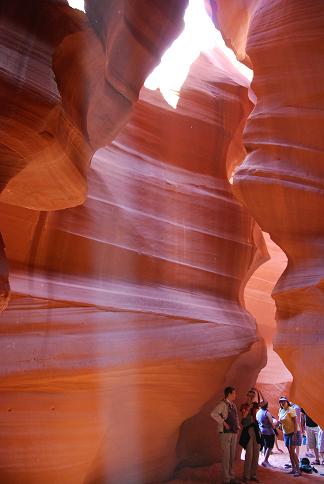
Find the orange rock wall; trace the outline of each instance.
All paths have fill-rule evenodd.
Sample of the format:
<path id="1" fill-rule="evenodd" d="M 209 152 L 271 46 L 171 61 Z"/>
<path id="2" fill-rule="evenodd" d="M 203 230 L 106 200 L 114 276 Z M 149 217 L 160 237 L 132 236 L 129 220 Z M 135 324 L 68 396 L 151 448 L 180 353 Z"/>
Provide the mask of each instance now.
<path id="1" fill-rule="evenodd" d="M 108 144 L 128 119 L 132 106 L 147 75 L 158 62 L 165 49 L 183 26 L 183 12 L 188 0 L 165 2 L 160 0 L 151 5 L 145 0 L 112 2 L 87 2 L 88 19 L 83 13 L 68 6 L 67 1 L 31 0 L 22 8 L 18 0 L 1 4 L 1 33 L 0 42 L 3 53 L 0 75 L 1 128 L 4 141 L 1 147 L 2 162 L 0 170 L 1 193 L 0 201 L 37 210 L 54 210 L 78 205 L 84 201 L 87 191 L 86 175 L 90 160 L 95 150 Z"/>
<path id="2" fill-rule="evenodd" d="M 254 74 L 252 88 L 257 97 L 257 103 L 247 122 L 244 137 L 248 155 L 234 178 L 235 193 L 248 208 L 263 230 L 269 233 L 273 241 L 284 250 L 288 258 L 288 266 L 272 293 L 277 307 L 277 334 L 274 346 L 293 376 L 292 398 L 304 406 L 314 419 L 323 425 L 322 387 L 324 362 L 323 309 L 323 232 L 324 228 L 323 205 L 323 138 L 322 134 L 324 70 L 323 64 L 324 10 L 322 1 L 292 0 L 242 0 L 238 2 L 217 0 L 217 22 L 229 44 L 235 48 L 239 56 L 252 63 Z"/>
<path id="3" fill-rule="evenodd" d="M 20 1 L 14 0 L 0 4 L 0 44 L 1 48 L 0 71 L 0 123 L 1 129 L 0 202 L 38 210 L 55 210 L 79 205 L 85 200 L 87 193 L 87 172 L 92 155 L 97 148 L 107 145 L 126 122 L 146 76 L 159 61 L 164 50 L 183 25 L 183 12 L 188 0 L 149 3 L 141 0 L 134 2 L 88 2 L 87 8 L 90 24 L 84 13 L 70 8 L 66 1 L 30 0 L 23 7 Z M 9 288 L 5 258 L 5 253 L 1 246 L 0 271 L 1 310 L 5 308 L 9 297 Z"/>
<path id="4" fill-rule="evenodd" d="M 288 266 L 275 290 L 278 325 L 276 348 L 295 378 L 291 396 L 321 423 L 321 391 L 309 392 L 323 379 L 322 294 L 322 220 L 321 117 L 323 74 L 320 60 L 323 31 L 323 7 L 321 1 L 214 0 L 211 4 L 215 20 L 239 57 L 254 68 L 253 90 L 258 101 L 246 124 L 245 143 L 248 155 L 234 177 L 234 190 L 247 209 L 234 199 L 227 178 L 242 156 L 241 132 L 251 108 L 243 78 L 215 51 L 211 60 L 201 55 L 191 70 L 175 112 L 158 94 L 143 90 L 131 118 L 130 114 L 144 79 L 181 26 L 185 1 L 86 2 L 87 17 L 70 9 L 65 2 L 32 1 L 22 10 L 18 1 L 1 5 L 1 46 L 6 58 L 0 69 L 2 153 L 0 207 L 3 233 L 10 267 L 13 298 L 1 321 L 3 333 L 0 358 L 2 382 L 0 477 L 5 483 L 141 483 L 167 479 L 176 466 L 209 464 L 220 456 L 215 440 L 216 427 L 208 415 L 226 384 L 234 384 L 242 396 L 265 364 L 265 345 L 256 330 L 255 321 L 244 308 L 243 289 L 250 275 L 267 256 L 260 232 L 249 212 L 288 256 Z M 3 308 L 8 302 L 8 264 L 1 244 L 0 264 Z M 114 142 L 96 153 L 88 176 L 89 163 L 94 151 L 110 142 L 119 133 Z M 86 195 L 89 175 L 89 197 L 81 207 Z"/>
<path id="5" fill-rule="evenodd" d="M 268 400 L 270 410 L 274 416 L 278 414 L 278 397 L 282 395 L 290 395 L 292 379 L 292 375 L 287 369 L 279 356 L 273 349 L 273 339 L 276 335 L 275 306 L 275 302 L 271 296 L 274 287 L 277 281 L 287 266 L 287 257 L 283 252 L 270 238 L 268 234 L 264 233 L 265 239 L 269 253 L 270 259 L 259 267 L 257 269 L 251 277 L 246 286 L 245 291 L 245 296 L 246 308 L 255 318 L 257 322 L 260 335 L 264 338 L 267 348 L 267 364 L 261 371 L 258 377 L 256 386 L 261 392 L 264 398 Z"/>
<path id="6" fill-rule="evenodd" d="M 2 317 L 3 349 L 0 356 L 2 377 L 2 411 L 0 415 L 3 441 L 0 451 L 1 478 L 7 483 L 92 483 L 141 483 L 168 479 L 178 463 L 194 461 L 189 437 L 196 424 L 191 422 L 178 434 L 182 424 L 218 398 L 225 384 L 234 383 L 244 393 L 265 363 L 265 343 L 257 336 L 255 321 L 241 306 L 243 288 L 248 272 L 264 258 L 264 250 L 258 229 L 246 210 L 233 198 L 227 178 L 228 152 L 235 136 L 237 145 L 241 127 L 251 107 L 245 86 L 237 72 L 226 72 L 219 66 L 216 75 L 204 56 L 198 59 L 183 88 L 177 110 L 170 108 L 158 94 L 144 90 L 129 122 L 110 146 L 96 153 L 89 172 L 89 195 L 84 205 L 61 211 L 41 212 L 2 203 L 0 207 L 11 272 L 13 299 Z M 204 445 L 209 459 L 217 458 L 214 423 L 205 415 L 207 428 L 213 428 L 213 438 L 197 443 L 200 459 L 204 459 Z"/>

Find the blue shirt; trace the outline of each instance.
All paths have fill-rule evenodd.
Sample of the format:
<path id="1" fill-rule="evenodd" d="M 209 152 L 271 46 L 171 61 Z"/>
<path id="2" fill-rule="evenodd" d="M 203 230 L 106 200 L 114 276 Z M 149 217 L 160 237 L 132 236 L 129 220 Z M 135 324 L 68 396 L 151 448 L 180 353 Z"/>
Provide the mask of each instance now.
<path id="1" fill-rule="evenodd" d="M 275 433 L 273 429 L 272 425 L 269 419 L 269 416 L 272 421 L 272 417 L 270 413 L 266 410 L 261 409 L 257 411 L 256 417 L 259 427 L 260 430 L 263 435 L 272 435 Z"/>

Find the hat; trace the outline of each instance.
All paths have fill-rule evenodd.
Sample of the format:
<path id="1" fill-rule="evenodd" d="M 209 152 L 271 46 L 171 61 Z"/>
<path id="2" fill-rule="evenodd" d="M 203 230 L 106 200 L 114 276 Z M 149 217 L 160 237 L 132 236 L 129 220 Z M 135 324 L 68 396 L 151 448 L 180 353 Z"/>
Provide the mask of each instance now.
<path id="1" fill-rule="evenodd" d="M 281 402 L 285 401 L 289 403 L 289 401 L 287 397 L 283 396 L 282 395 L 279 399 L 279 402 Z"/>

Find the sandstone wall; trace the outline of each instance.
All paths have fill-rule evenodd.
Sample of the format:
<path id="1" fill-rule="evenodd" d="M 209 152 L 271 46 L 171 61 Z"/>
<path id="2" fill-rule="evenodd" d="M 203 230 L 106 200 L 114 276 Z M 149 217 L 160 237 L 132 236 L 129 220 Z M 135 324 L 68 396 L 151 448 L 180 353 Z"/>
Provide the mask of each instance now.
<path id="1" fill-rule="evenodd" d="M 146 76 L 159 61 L 164 50 L 183 26 L 182 15 L 188 0 L 149 3 L 141 0 L 134 2 L 87 2 L 88 19 L 82 12 L 69 8 L 67 1 L 31 0 L 24 5 L 18 0 L 0 4 L 0 44 L 1 48 L 0 67 L 0 102 L 1 106 L 0 123 L 1 135 L 0 202 L 38 210 L 54 210 L 79 205 L 85 200 L 87 192 L 87 172 L 91 158 L 97 148 L 107 145 L 126 122 Z M 9 296 L 9 286 L 4 252 L 1 246 L 0 270 L 1 274 L 1 308 L 5 309 Z"/>
<path id="2" fill-rule="evenodd" d="M 277 353 L 273 350 L 273 340 L 277 332 L 275 317 L 275 302 L 271 296 L 274 287 L 277 281 L 287 266 L 287 257 L 280 248 L 273 243 L 268 234 L 264 233 L 265 239 L 269 253 L 270 259 L 259 267 L 257 269 L 251 277 L 246 286 L 245 293 L 246 308 L 255 317 L 260 335 L 264 338 L 267 348 L 267 365 L 263 368 L 258 376 L 256 386 L 261 392 L 264 398 L 268 400 L 270 410 L 275 417 L 278 413 L 278 398 L 282 395 L 290 395 L 292 380 L 292 376 Z"/>
<path id="3" fill-rule="evenodd" d="M 324 10 L 322 1 L 290 0 L 241 0 L 237 2 L 218 0 L 214 4 L 217 8 L 217 22 L 229 44 L 233 46 L 240 57 L 253 64 L 254 76 L 252 88 L 257 97 L 257 103 L 247 122 L 244 137 L 248 155 L 236 174 L 234 180 L 235 193 L 255 218 L 263 230 L 269 233 L 273 241 L 284 250 L 288 258 L 288 266 L 272 293 L 277 305 L 277 334 L 274 346 L 293 376 L 292 398 L 302 404 L 317 421 L 324 425 L 322 408 L 323 356 L 323 230 L 324 226 L 323 207 L 323 89 L 324 71 L 323 62 Z"/>
<path id="4" fill-rule="evenodd" d="M 19 0 L 1 4 L 1 39 L 2 52 L 0 76 L 1 96 L 2 161 L 0 175 L 2 193 L 0 200 L 6 203 L 41 210 L 60 209 L 77 205 L 84 201 L 86 194 L 86 175 L 90 160 L 95 150 L 108 144 L 127 120 L 133 104 L 137 100 L 139 91 L 147 75 L 158 62 L 165 49 L 183 26 L 182 18 L 186 0 L 167 2 L 157 1 L 153 6 L 142 0 L 114 2 L 88 2 L 87 11 L 90 23 L 84 13 L 69 7 L 66 1 L 32 0 L 22 7 Z"/>
<path id="5" fill-rule="evenodd" d="M 183 88 L 177 110 L 170 108 L 157 92 L 143 91 L 130 121 L 110 146 L 96 153 L 89 172 L 89 195 L 84 205 L 63 211 L 41 212 L 2 203 L 1 214 L 11 272 L 13 299 L 2 318 L 3 349 L 1 353 L 2 391 L 1 425 L 3 429 L 0 455 L 1 477 L 7 483 L 103 483 L 143 483 L 167 479 L 178 464 L 217 459 L 215 428 L 206 411 L 220 397 L 224 384 L 234 384 L 244 393 L 265 363 L 265 345 L 256 333 L 256 323 L 242 305 L 242 294 L 247 275 L 266 255 L 259 230 L 245 209 L 233 198 L 226 168 L 238 160 L 228 160 L 229 150 L 241 157 L 242 149 L 232 148 L 239 145 L 243 122 L 251 108 L 245 83 L 238 73 L 224 70 L 215 52 L 215 59 L 199 58 Z M 190 436 L 201 417 L 210 434 L 191 445 Z"/>

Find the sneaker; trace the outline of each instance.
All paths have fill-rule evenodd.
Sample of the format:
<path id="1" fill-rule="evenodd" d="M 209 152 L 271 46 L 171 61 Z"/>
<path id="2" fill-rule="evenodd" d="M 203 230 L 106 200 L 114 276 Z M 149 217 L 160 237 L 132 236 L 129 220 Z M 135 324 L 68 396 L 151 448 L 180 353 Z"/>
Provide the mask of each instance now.
<path id="1" fill-rule="evenodd" d="M 314 455 L 314 454 L 310 452 L 306 452 L 305 456 L 308 457 L 312 457 L 313 459 Z"/>
<path id="2" fill-rule="evenodd" d="M 294 477 L 300 477 L 301 476 L 301 472 L 300 471 L 296 471 L 294 475 Z"/>

